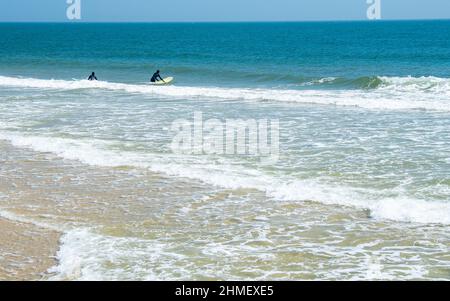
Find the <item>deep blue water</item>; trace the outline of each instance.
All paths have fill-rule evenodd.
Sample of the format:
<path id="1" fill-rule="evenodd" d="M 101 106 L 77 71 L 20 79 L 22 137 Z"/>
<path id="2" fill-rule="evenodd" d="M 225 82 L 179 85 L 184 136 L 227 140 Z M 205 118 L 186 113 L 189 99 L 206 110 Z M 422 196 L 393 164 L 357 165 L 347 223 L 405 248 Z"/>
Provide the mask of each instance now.
<path id="1" fill-rule="evenodd" d="M 257 23 L 200 23 L 196 24 L 180 23 L 140 24 L 22 24 L 6 23 L 0 24 L 0 75 L 64 79 L 83 78 L 94 70 L 102 80 L 139 83 L 146 81 L 155 69 L 161 69 L 164 75 L 175 76 L 179 85 L 202 85 L 250 87 L 260 86 L 302 88 L 305 83 L 329 77 L 336 77 L 336 81 L 319 84 L 320 88 L 362 88 L 371 87 L 375 76 L 421 76 L 450 77 L 450 21 L 384 21 L 377 22 Z"/>

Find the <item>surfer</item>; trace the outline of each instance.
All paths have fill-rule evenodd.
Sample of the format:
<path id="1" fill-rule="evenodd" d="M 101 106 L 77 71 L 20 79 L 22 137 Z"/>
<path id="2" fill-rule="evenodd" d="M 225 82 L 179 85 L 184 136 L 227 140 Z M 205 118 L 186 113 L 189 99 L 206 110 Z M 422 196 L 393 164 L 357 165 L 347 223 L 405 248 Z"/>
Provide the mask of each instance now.
<path id="1" fill-rule="evenodd" d="M 95 76 L 95 72 L 92 72 L 92 73 L 88 78 L 89 81 L 97 80 L 97 77 Z"/>
<path id="2" fill-rule="evenodd" d="M 150 81 L 153 83 L 160 80 L 164 82 L 165 82 L 161 76 L 160 75 L 160 70 L 157 70 L 153 75 Z"/>

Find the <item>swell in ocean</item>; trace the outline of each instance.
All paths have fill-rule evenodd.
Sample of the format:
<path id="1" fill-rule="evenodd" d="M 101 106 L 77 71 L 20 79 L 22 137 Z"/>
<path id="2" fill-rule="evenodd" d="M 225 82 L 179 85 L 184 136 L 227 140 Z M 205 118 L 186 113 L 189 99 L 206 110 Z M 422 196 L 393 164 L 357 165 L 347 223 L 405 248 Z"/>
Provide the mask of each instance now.
<path id="1" fill-rule="evenodd" d="M 355 80 L 361 88 L 357 89 L 289 89 L 245 88 L 207 87 L 183 86 L 177 85 L 160 87 L 156 87 L 145 84 L 130 84 L 100 81 L 44 79 L 9 77 L 0 76 L 0 86 L 7 87 L 35 88 L 40 89 L 70 91 L 94 89 L 150 95 L 175 99 L 214 99 L 256 101 L 267 101 L 359 107 L 369 109 L 402 110 L 414 109 L 419 110 L 441 111 L 446 112 L 450 111 L 450 79 L 434 77 L 386 77 L 362 78 Z M 343 80 L 329 77 L 312 81 L 311 85 L 321 85 L 326 86 L 333 82 Z M 303 86 L 309 86 L 307 81 Z"/>

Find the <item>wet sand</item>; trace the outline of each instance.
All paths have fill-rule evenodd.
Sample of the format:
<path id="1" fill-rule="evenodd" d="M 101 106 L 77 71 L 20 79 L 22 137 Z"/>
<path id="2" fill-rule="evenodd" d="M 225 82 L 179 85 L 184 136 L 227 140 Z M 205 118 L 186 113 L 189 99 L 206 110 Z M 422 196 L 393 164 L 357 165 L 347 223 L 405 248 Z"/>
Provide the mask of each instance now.
<path id="1" fill-rule="evenodd" d="M 22 223 L 0 218 L 0 280 L 40 280 L 48 276 L 47 270 L 56 264 L 55 254 L 58 248 L 58 241 L 60 237 L 60 233 L 52 230 L 46 229 L 27 223 Z"/>

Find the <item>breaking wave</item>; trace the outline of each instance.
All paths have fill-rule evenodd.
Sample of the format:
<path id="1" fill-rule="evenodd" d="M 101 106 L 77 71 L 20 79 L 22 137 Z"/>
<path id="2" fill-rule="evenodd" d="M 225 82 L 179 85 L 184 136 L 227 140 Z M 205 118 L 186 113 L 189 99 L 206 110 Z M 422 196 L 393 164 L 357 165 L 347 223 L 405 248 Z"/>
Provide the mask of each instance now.
<path id="1" fill-rule="evenodd" d="M 241 88 L 172 86 L 157 87 L 144 84 L 130 84 L 101 81 L 92 82 L 85 80 L 51 80 L 28 78 L 19 78 L 0 76 L 0 87 L 13 87 L 68 91 L 92 89 L 141 94 L 164 98 L 189 99 L 209 99 L 253 101 L 266 101 L 359 107 L 369 109 L 396 110 L 426 110 L 450 112 L 450 79 L 433 77 L 386 77 L 364 78 L 358 79 L 361 88 L 355 90 L 351 89 L 345 90 L 329 90 L 311 89 L 305 90 L 281 89 Z M 340 80 L 333 78 L 326 78 L 318 80 L 324 84 Z"/>

